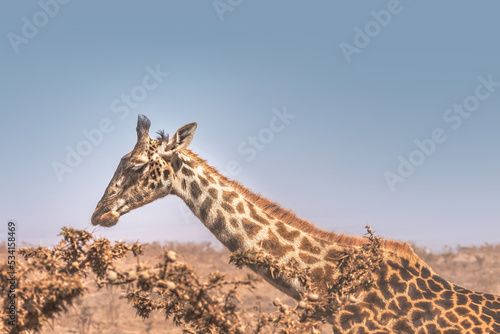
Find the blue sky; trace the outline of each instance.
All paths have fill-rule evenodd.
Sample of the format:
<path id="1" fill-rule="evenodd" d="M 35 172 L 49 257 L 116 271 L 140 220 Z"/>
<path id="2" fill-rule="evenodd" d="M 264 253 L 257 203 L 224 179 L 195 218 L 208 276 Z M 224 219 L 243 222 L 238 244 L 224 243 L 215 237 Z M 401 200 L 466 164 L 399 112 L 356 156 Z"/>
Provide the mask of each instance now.
<path id="1" fill-rule="evenodd" d="M 323 228 L 357 235 L 363 234 L 368 223 L 380 236 L 413 242 L 439 250 L 445 245 L 476 245 L 500 242 L 500 158 L 498 153 L 500 116 L 500 46 L 498 41 L 500 3 L 492 1 L 474 2 L 374 1 L 367 3 L 340 2 L 258 1 L 94 1 L 43 0 L 4 3 L 0 12 L 2 93 L 0 221 L 16 220 L 20 241 L 48 244 L 58 240 L 56 235 L 64 225 L 91 229 L 90 217 L 120 159 L 134 147 L 137 114 L 145 114 L 152 122 L 152 131 L 162 128 L 171 133 L 187 122 L 199 122 L 192 149 L 224 173 Z M 169 196 L 123 216 L 116 227 L 96 230 L 105 237 L 128 240 L 209 240 L 217 242 L 179 199 Z M 275 115 L 289 115 L 284 122 Z"/>

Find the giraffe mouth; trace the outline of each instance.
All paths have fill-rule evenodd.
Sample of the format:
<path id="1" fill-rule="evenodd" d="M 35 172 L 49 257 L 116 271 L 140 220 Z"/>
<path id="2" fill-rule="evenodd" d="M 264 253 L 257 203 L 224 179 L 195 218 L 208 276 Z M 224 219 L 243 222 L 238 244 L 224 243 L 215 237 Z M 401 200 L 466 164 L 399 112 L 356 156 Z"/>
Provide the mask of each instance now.
<path id="1" fill-rule="evenodd" d="M 101 205 L 98 205 L 93 214 L 91 218 L 91 222 L 93 226 L 98 225 L 106 227 L 110 227 L 116 225 L 121 214 L 114 210 L 108 211 L 103 213 L 102 210 L 103 212 Z"/>

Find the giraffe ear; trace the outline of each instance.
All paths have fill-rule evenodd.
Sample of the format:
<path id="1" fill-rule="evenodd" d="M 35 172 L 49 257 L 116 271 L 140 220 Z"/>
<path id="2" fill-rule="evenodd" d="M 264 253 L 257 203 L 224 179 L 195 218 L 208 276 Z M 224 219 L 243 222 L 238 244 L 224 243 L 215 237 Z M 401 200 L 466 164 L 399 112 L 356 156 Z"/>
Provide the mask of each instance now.
<path id="1" fill-rule="evenodd" d="M 185 125 L 178 129 L 176 133 L 167 142 L 163 144 L 163 150 L 162 155 L 169 155 L 175 152 L 181 151 L 188 147 L 192 141 L 197 127 L 197 123 L 193 122 Z"/>

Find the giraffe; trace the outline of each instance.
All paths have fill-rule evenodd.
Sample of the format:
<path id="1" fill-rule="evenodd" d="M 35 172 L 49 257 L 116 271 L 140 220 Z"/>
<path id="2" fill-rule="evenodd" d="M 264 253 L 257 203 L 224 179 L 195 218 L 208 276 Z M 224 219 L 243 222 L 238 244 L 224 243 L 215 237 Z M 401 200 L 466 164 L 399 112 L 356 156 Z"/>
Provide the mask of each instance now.
<path id="1" fill-rule="evenodd" d="M 311 287 L 320 293 L 336 293 L 330 289 L 345 278 L 338 269 L 345 257 L 340 255 L 350 254 L 368 244 L 367 238 L 335 233 L 323 230 L 273 202 L 249 190 L 239 183 L 224 176 L 188 148 L 193 139 L 198 124 L 192 123 L 182 126 L 171 138 L 161 130 L 157 139 L 149 137 L 150 121 L 144 116 L 139 115 L 137 125 L 137 142 L 133 150 L 122 158 L 91 218 L 92 225 L 114 226 L 121 215 L 170 194 L 180 197 L 216 238 L 232 252 L 257 249 L 278 263 L 301 268 L 310 273 Z M 328 320 L 333 325 L 333 333 L 500 333 L 500 297 L 489 294 L 474 292 L 448 282 L 439 276 L 415 254 L 407 243 L 380 238 L 381 260 L 374 268 L 360 268 L 372 276 L 372 284 L 363 288 L 359 288 L 342 297 L 340 305 Z M 270 283 L 285 293 L 298 300 L 303 299 L 305 287 L 297 278 L 272 275 L 270 268 L 262 266 L 249 266 Z"/>

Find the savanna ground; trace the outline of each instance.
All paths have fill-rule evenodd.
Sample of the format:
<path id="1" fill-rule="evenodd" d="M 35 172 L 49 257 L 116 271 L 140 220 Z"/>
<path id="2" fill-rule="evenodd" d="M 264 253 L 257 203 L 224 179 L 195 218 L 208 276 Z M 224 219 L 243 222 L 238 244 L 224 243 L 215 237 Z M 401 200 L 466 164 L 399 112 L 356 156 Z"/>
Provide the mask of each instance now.
<path id="1" fill-rule="evenodd" d="M 136 310 L 131 307 L 124 296 L 134 290 L 134 286 L 105 286 L 98 289 L 92 278 L 88 277 L 86 284 L 89 291 L 84 297 L 76 299 L 68 309 L 54 320 L 50 320 L 43 328 L 41 333 L 82 333 L 182 333 L 182 328 L 176 327 L 170 319 L 166 321 L 164 313 L 152 312 L 149 318 L 144 320 L 136 315 Z M 447 249 L 439 253 L 434 253 L 422 248 L 414 246 L 416 253 L 439 274 L 446 279 L 469 289 L 500 295 L 500 244 L 498 245 L 485 245 L 478 247 L 459 247 L 455 250 Z M 143 255 L 138 258 L 141 264 L 154 264 L 158 262 L 165 247 L 176 252 L 178 257 L 193 267 L 201 277 L 207 277 L 210 272 L 219 271 L 226 274 L 227 279 L 245 278 L 251 271 L 244 269 L 238 269 L 233 265 L 228 263 L 230 253 L 221 247 L 205 243 L 174 243 L 161 244 L 157 243 L 148 244 Z M 256 283 L 257 288 L 252 290 L 240 289 L 240 295 L 247 314 L 255 314 L 257 319 L 258 314 L 276 312 L 273 302 L 277 297 L 284 303 L 292 307 L 297 304 L 293 300 L 263 281 Z M 134 267 L 139 261 L 131 255 L 120 261 L 122 267 Z M 2 244 L 0 257 L 5 261 L 6 247 Z M 324 326 L 323 333 L 331 332 L 328 326 Z"/>

